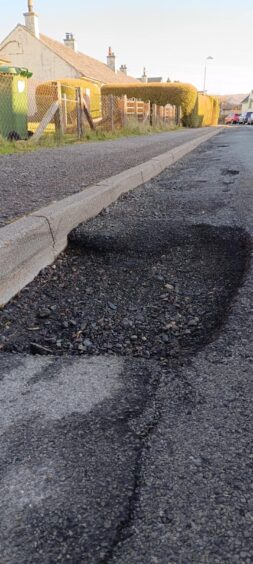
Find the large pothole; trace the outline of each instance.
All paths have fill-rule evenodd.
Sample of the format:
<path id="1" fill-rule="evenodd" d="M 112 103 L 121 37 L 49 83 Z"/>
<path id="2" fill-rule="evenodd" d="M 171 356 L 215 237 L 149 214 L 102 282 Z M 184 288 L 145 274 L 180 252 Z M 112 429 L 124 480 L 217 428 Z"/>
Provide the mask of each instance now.
<path id="1" fill-rule="evenodd" d="M 216 228 L 205 225 L 190 226 L 179 224 L 170 225 L 166 220 L 149 220 L 149 222 L 127 230 L 119 228 L 99 235 L 78 232 L 73 235 L 68 249 L 57 261 L 54 266 L 47 269 L 0 313 L 1 331 L 1 350 L 6 351 L 45 354 L 70 354 L 83 355 L 116 354 L 147 358 L 153 357 L 164 361 L 192 352 L 212 338 L 213 334 L 222 324 L 234 295 L 242 282 L 249 253 L 249 243 L 247 235 L 240 229 Z"/>

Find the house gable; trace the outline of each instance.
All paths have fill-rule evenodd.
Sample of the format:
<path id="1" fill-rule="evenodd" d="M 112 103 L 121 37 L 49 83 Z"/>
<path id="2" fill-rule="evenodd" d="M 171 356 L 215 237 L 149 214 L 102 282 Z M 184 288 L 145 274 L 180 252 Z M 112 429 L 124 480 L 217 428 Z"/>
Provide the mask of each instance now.
<path id="1" fill-rule="evenodd" d="M 109 68 L 106 64 L 80 52 L 77 52 L 61 43 L 41 34 L 40 37 L 42 43 L 52 50 L 56 54 L 75 68 L 81 75 L 93 80 L 99 81 L 101 84 L 112 83 L 120 83 L 139 82 L 135 78 L 128 76 L 124 73 L 119 71 L 115 73 L 114 71 Z"/>
<path id="2" fill-rule="evenodd" d="M 253 110 L 253 89 L 248 96 L 242 101 L 241 105 L 241 109 L 242 113 L 244 113 L 248 111 Z"/>
<path id="3" fill-rule="evenodd" d="M 41 34 L 40 38 L 36 38 L 25 26 L 18 24 L 14 30 L 3 40 L 0 46 L 2 56 L 8 58 L 13 65 L 21 67 L 27 67 L 33 74 L 33 79 L 41 82 L 63 78 L 76 78 L 85 77 L 96 81 L 101 84 L 110 83 L 120 83 L 137 82 L 136 79 L 127 76 L 121 72 L 114 72 L 105 64 L 81 53 L 78 53 L 61 43 Z"/>
<path id="4" fill-rule="evenodd" d="M 46 45 L 31 33 L 23 26 L 19 24 L 5 39 L 0 45 L 1 55 L 9 60 L 13 66 L 25 67 L 33 72 L 33 79 L 41 82 L 49 80 L 54 80 L 61 77 L 80 78 L 80 73 L 67 62 L 62 59 L 56 54 L 51 51 Z"/>

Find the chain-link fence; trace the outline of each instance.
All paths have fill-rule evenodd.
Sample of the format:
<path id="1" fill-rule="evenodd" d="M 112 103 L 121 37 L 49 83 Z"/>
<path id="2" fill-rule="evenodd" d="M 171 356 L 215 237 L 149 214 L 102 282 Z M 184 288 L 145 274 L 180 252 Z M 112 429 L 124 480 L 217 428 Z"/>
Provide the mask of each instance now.
<path id="1" fill-rule="evenodd" d="M 26 139 L 31 137 L 34 141 L 38 141 L 42 136 L 70 136 L 80 138 L 84 137 L 91 130 L 99 132 L 112 132 L 125 128 L 129 129 L 151 127 L 164 128 L 173 126 L 177 123 L 178 117 L 176 108 L 172 106 L 163 107 L 134 99 L 128 100 L 126 96 L 120 97 L 110 96 L 101 96 L 99 85 L 84 80 L 70 79 L 59 81 L 43 83 L 17 75 L 0 74 L 0 136 L 10 139 Z"/>
<path id="2" fill-rule="evenodd" d="M 28 77 L 28 73 L 20 69 L 20 72 L 16 72 L 14 68 L 12 72 L 0 72 L 0 136 L 12 140 L 17 140 L 23 138 L 27 138 L 27 124 L 28 102 L 28 88 L 27 83 Z"/>
<path id="3" fill-rule="evenodd" d="M 151 126 L 159 128 L 163 126 L 172 127 L 176 125 L 180 118 L 176 107 L 171 105 L 161 106 L 140 100 L 134 99 L 128 99 L 127 96 L 119 97 L 110 95 L 102 97 L 102 121 L 101 126 L 105 128 L 108 131 L 112 131 L 116 129 L 125 128 L 141 125 L 144 126 Z"/>

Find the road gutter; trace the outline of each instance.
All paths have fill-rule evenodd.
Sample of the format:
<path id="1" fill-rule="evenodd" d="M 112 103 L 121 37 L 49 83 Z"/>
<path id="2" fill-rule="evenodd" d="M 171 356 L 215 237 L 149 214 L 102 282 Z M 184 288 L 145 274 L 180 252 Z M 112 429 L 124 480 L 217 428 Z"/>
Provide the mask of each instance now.
<path id="1" fill-rule="evenodd" d="M 53 263 L 59 254 L 66 248 L 68 240 L 68 234 L 80 224 L 94 217 L 118 199 L 121 195 L 134 189 L 155 177 L 187 154 L 191 152 L 200 145 L 218 134 L 222 129 L 210 129 L 198 138 L 187 142 L 161 155 L 100 182 L 80 192 L 49 205 L 18 220 L 0 229 L 0 306 L 4 305 L 36 277 L 41 270 Z"/>

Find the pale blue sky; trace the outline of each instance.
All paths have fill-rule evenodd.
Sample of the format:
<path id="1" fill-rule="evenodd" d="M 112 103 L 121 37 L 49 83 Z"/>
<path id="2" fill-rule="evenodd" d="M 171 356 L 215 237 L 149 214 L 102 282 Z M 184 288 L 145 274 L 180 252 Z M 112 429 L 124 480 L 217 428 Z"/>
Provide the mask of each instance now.
<path id="1" fill-rule="evenodd" d="M 208 92 L 219 93 L 248 93 L 253 87 L 253 51 L 252 42 L 253 4 L 252 0 L 201 0 L 130 0 L 126 2 L 111 0 L 34 0 L 36 10 L 40 17 L 40 32 L 62 41 L 66 31 L 74 33 L 78 42 L 78 49 L 105 62 L 107 49 L 110 44 L 117 55 L 117 66 L 127 63 L 129 75 L 140 76 L 145 65 L 150 76 L 161 76 L 192 83 L 199 89 L 203 88 L 204 63 L 207 56 L 211 55 L 215 60 L 208 62 L 207 81 Z M 23 23 L 23 14 L 27 6 L 27 0 L 1 0 L 0 40 L 18 23 Z"/>

